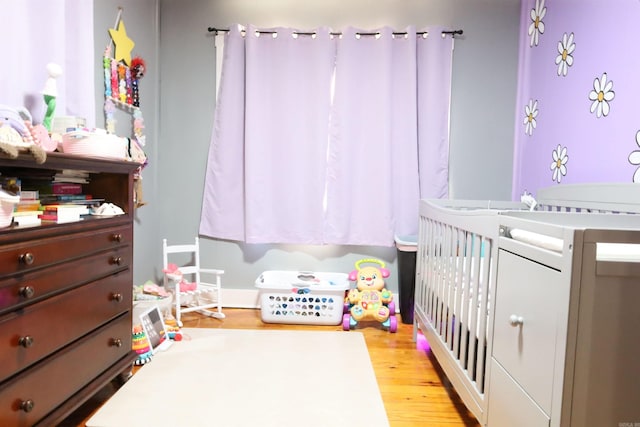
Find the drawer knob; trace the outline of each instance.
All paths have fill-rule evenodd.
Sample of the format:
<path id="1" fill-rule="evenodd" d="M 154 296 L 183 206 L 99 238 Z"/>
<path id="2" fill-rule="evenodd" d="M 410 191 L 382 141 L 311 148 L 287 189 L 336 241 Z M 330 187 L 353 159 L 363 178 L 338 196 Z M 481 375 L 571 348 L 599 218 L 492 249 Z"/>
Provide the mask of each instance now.
<path id="1" fill-rule="evenodd" d="M 35 259 L 35 256 L 31 253 L 24 253 L 26 254 L 21 254 L 19 257 L 19 261 L 24 264 L 27 265 L 32 265 Z"/>
<path id="2" fill-rule="evenodd" d="M 122 261 L 122 258 L 120 257 L 112 257 L 112 264 L 121 265 Z"/>
<path id="3" fill-rule="evenodd" d="M 112 239 L 113 237 L 113 241 L 118 242 L 122 242 L 123 238 L 123 235 L 119 233 L 115 233 L 117 234 L 113 234 Z"/>
<path id="4" fill-rule="evenodd" d="M 123 295 L 120 293 L 112 293 L 111 295 L 111 299 L 114 301 L 121 302 L 123 301 Z"/>
<path id="5" fill-rule="evenodd" d="M 512 314 L 509 319 L 510 324 L 514 327 L 521 326 L 523 325 L 523 322 L 524 320 L 522 316 L 518 316 L 514 314 Z"/>
<path id="6" fill-rule="evenodd" d="M 111 345 L 117 347 L 122 347 L 123 344 L 121 339 L 117 338 L 112 338 L 111 341 Z"/>
<path id="7" fill-rule="evenodd" d="M 23 336 L 25 337 L 20 337 L 18 341 L 19 345 L 25 348 L 28 348 L 32 346 L 34 341 L 33 337 L 29 336 Z"/>
<path id="8" fill-rule="evenodd" d="M 18 293 L 21 297 L 28 299 L 33 297 L 35 293 L 35 291 L 33 287 L 29 286 L 26 286 L 19 288 Z"/>
<path id="9" fill-rule="evenodd" d="M 30 399 L 26 399 L 28 400 L 21 401 L 19 406 L 21 411 L 28 413 L 32 411 L 35 405 L 34 401 Z"/>

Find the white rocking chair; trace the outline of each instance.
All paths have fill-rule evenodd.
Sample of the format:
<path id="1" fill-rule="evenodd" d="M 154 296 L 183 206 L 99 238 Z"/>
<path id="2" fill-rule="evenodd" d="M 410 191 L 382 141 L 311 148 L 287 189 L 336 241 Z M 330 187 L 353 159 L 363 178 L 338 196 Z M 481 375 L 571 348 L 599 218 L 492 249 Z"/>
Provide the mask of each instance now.
<path id="1" fill-rule="evenodd" d="M 199 240 L 196 236 L 194 244 L 187 244 L 167 245 L 167 239 L 163 239 L 163 259 L 164 285 L 166 290 L 175 285 L 175 315 L 178 326 L 182 328 L 181 313 L 196 312 L 216 318 L 222 319 L 226 316 L 222 313 L 221 296 L 221 277 L 225 270 L 202 268 L 200 266 Z M 208 278 L 207 283 L 201 279 L 201 275 Z M 171 270 L 171 267 L 177 267 L 177 270 Z M 185 289 L 181 290 L 181 283 Z"/>

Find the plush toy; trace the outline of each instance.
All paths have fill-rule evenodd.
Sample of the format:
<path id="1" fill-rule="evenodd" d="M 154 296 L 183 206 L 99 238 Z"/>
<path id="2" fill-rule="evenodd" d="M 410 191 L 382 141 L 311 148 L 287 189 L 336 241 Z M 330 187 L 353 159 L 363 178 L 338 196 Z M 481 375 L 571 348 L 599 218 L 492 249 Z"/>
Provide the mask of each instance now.
<path id="1" fill-rule="evenodd" d="M 362 320 L 375 320 L 381 323 L 383 327 L 391 332 L 397 332 L 397 321 L 395 317 L 395 306 L 392 293 L 385 286 L 385 280 L 390 274 L 389 270 L 385 268 L 384 262 L 376 259 L 362 259 L 355 263 L 356 270 L 352 271 L 349 276 L 349 281 L 356 281 L 356 289 L 351 289 L 348 293 L 345 300 L 345 308 L 347 312 L 343 317 L 343 330 L 349 330 Z M 370 264 L 365 267 L 361 264 Z"/>
<path id="2" fill-rule="evenodd" d="M 17 158 L 20 150 L 29 150 L 34 157 L 37 163 L 43 163 L 46 159 L 46 151 L 35 142 L 39 141 L 38 135 L 34 131 L 35 127 L 31 126 L 31 114 L 24 108 L 15 109 L 5 105 L 0 105 L 0 152 L 11 158 Z"/>

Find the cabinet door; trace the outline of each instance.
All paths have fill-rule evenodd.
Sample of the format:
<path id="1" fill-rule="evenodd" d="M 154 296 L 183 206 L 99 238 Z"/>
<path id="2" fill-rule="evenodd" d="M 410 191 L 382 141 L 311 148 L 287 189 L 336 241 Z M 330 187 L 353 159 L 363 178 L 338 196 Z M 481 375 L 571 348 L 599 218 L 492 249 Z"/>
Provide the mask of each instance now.
<path id="1" fill-rule="evenodd" d="M 488 426 L 493 427 L 548 427 L 550 422 L 549 418 L 540 408 L 506 372 L 493 358 L 492 360 L 491 376 L 490 381 L 491 385 L 489 397 L 488 420 Z"/>
<path id="2" fill-rule="evenodd" d="M 567 310 L 567 305 L 561 301 L 562 290 L 561 275 L 558 271 L 503 250 L 499 251 L 493 345 L 493 356 L 546 413 L 550 414 L 553 382 L 557 324 L 560 318 L 560 310 Z"/>

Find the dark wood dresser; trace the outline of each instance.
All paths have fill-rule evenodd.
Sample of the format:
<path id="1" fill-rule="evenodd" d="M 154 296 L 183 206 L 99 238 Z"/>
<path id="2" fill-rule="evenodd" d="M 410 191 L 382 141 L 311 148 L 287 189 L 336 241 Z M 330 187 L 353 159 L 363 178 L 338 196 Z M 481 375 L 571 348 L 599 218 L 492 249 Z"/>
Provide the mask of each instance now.
<path id="1" fill-rule="evenodd" d="M 131 338 L 133 235 L 133 174 L 138 165 L 130 162 L 86 158 L 49 152 L 45 163 L 38 165 L 30 154 L 21 154 L 16 160 L 0 156 L 0 174 L 25 179 L 32 175 L 63 170 L 81 170 L 89 173 L 89 182 L 82 185 L 85 193 L 117 205 L 125 211 L 124 215 L 109 217 L 89 216 L 78 222 L 27 227 L 0 228 L 0 426 L 14 426 L 55 425 L 113 379 L 128 376 L 136 356 L 131 349 Z"/>

